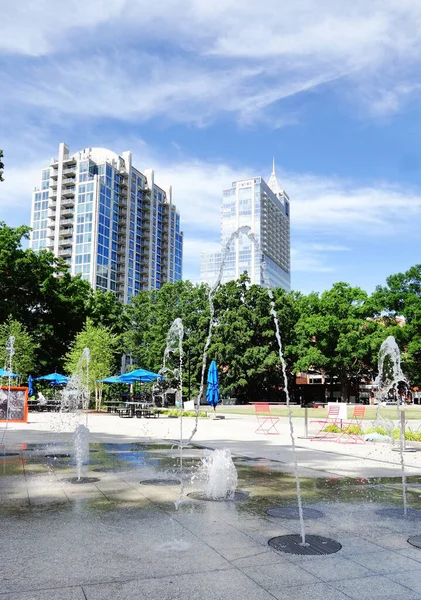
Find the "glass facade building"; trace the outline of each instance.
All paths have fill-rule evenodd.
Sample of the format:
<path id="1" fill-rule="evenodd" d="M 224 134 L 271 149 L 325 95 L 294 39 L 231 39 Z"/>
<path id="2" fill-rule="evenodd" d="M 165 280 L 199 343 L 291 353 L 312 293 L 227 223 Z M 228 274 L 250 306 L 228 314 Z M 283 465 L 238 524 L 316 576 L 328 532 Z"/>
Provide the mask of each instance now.
<path id="1" fill-rule="evenodd" d="M 142 173 L 132 166 L 132 154 L 128 151 L 121 156 L 102 148 L 89 148 L 70 156 L 66 144 L 60 144 L 58 157 L 51 160 L 48 168 L 42 171 L 41 188 L 34 190 L 32 207 L 30 247 L 35 251 L 47 249 L 68 262 L 72 274 L 78 274 L 96 289 L 114 292 L 120 301 L 126 303 L 141 290 L 159 289 L 164 283 L 182 279 L 183 235 L 180 229 L 180 217 L 172 201 L 172 189 L 164 190 L 154 183 L 154 170 L 148 170 Z"/>
<path id="2" fill-rule="evenodd" d="M 224 190 L 221 211 L 221 251 L 213 254 L 202 254 L 201 267 L 201 281 L 213 286 L 220 273 L 223 259 L 225 258 L 221 282 L 237 279 L 246 270 L 252 283 L 264 286 L 279 287 L 290 291 L 290 201 L 285 191 L 281 189 L 274 167 L 268 185 L 261 177 L 233 182 L 231 188 Z M 257 245 L 246 235 L 242 234 L 228 245 L 231 235 L 241 226 L 248 226 L 256 239 Z M 262 265 L 262 254 L 267 275 L 264 276 Z"/>

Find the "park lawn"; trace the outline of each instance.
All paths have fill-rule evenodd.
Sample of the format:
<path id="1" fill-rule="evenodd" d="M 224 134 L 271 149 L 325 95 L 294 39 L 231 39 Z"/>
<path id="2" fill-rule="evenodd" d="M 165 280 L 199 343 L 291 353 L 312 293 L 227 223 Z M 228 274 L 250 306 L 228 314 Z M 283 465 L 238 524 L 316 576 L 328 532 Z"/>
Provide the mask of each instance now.
<path id="1" fill-rule="evenodd" d="M 256 413 L 253 405 L 218 406 L 216 412 L 222 414 L 230 414 L 253 415 Z M 381 418 L 393 420 L 397 420 L 398 416 L 396 407 L 389 407 L 380 407 L 380 414 Z M 407 420 L 421 420 L 421 405 L 407 407 L 406 416 Z M 313 419 L 322 418 L 327 416 L 327 407 L 325 408 L 308 408 L 308 418 Z M 281 406 L 271 405 L 270 409 L 273 416 L 288 417 L 288 408 L 283 405 Z M 376 419 L 377 406 L 366 406 L 365 420 L 372 421 Z M 305 413 L 305 409 L 299 406 L 291 405 L 292 417 L 300 417 L 304 418 Z M 348 418 L 352 417 L 352 408 L 348 408 Z"/>

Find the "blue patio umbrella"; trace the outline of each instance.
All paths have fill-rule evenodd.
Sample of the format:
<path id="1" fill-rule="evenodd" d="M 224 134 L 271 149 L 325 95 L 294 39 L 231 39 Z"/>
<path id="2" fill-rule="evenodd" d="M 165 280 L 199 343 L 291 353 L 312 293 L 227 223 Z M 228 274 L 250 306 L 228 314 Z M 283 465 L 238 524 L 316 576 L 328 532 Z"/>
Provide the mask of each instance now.
<path id="1" fill-rule="evenodd" d="M 2 369 L 0 369 L 0 377 L 5 377 L 18 378 L 19 376 L 18 374 L 10 373 L 12 372 Z"/>
<path id="2" fill-rule="evenodd" d="M 157 379 L 163 380 L 163 376 L 153 372 L 148 371 L 144 369 L 138 369 L 124 374 L 119 377 L 119 382 L 131 383 L 138 382 L 151 382 Z"/>
<path id="3" fill-rule="evenodd" d="M 116 383 L 131 383 L 126 381 L 121 381 L 120 376 L 111 376 L 97 381 L 99 382 L 111 384 Z"/>
<path id="4" fill-rule="evenodd" d="M 69 377 L 63 375 L 56 372 L 53 373 L 35 378 L 34 381 L 46 381 L 50 383 L 52 385 L 64 385 L 69 381 Z"/>
<path id="5" fill-rule="evenodd" d="M 209 404 L 215 409 L 218 403 L 220 395 L 218 384 L 218 375 L 217 366 L 215 360 L 212 360 L 208 371 L 207 382 L 207 387 L 206 398 Z"/>
<path id="6" fill-rule="evenodd" d="M 30 374 L 28 377 L 28 396 L 30 397 L 34 395 L 33 380 L 32 376 Z"/>

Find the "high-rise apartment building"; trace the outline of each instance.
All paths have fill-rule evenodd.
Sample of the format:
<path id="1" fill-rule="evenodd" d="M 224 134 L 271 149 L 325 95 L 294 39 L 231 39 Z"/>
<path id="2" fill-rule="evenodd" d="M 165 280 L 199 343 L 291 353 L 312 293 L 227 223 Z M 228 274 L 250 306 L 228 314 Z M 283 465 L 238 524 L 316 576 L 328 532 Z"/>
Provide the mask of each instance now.
<path id="1" fill-rule="evenodd" d="M 164 190 L 154 182 L 154 170 L 147 170 L 143 173 L 133 167 L 131 152 L 125 152 L 120 156 L 104 148 L 88 148 L 70 155 L 67 145 L 60 143 L 58 158 L 53 158 L 48 167 L 43 170 L 40 189 L 34 188 L 31 222 L 32 231 L 30 245 L 33 250 L 47 249 L 67 261 L 72 273 L 88 280 L 94 289 L 115 292 L 119 300 L 125 303 L 141 290 L 159 289 L 164 283 L 180 280 L 182 276 L 183 235 L 180 229 L 180 217 L 172 201 L 172 189 Z"/>
<path id="2" fill-rule="evenodd" d="M 202 254 L 201 269 L 201 281 L 213 285 L 219 275 L 225 247 L 231 235 L 241 226 L 249 226 L 261 250 L 244 234 L 233 241 L 227 254 L 222 279 L 223 283 L 237 278 L 246 270 L 252 283 L 266 286 L 268 280 L 271 287 L 280 287 L 286 290 L 290 290 L 290 199 L 280 185 L 273 164 L 273 170 L 268 184 L 260 177 L 233 182 L 231 188 L 224 190 L 221 211 L 221 251 L 213 254 Z M 266 278 L 262 274 L 262 256 L 263 255 L 266 271 Z"/>

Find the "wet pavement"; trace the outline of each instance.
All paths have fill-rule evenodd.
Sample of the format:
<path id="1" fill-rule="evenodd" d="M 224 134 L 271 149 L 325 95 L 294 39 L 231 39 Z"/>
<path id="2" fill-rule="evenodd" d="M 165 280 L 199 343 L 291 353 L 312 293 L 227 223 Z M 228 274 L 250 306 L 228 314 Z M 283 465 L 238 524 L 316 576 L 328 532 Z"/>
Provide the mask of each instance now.
<path id="1" fill-rule="evenodd" d="M 421 599 L 421 550 L 407 542 L 408 538 L 421 535 L 421 519 L 416 511 L 421 509 L 421 476 L 411 475 L 408 479 L 408 504 L 413 511 L 409 518 L 376 514 L 379 509 L 402 507 L 402 482 L 396 477 L 301 477 L 303 506 L 323 513 L 305 520 L 306 534 L 330 538 L 342 546 L 339 551 L 327 556 L 303 556 L 284 553 L 270 548 L 267 542 L 274 537 L 300 533 L 297 519 L 275 517 L 278 511 L 268 510 L 297 504 L 294 476 L 285 470 L 283 463 L 265 458 L 237 456 L 234 460 L 238 474 L 238 491 L 243 493 L 240 501 L 216 502 L 195 499 L 191 494 L 203 491 L 201 484 L 194 476 L 202 458 L 211 451 L 198 446 L 186 447 L 180 472 L 178 449 L 169 443 L 90 443 L 90 463 L 83 467 L 83 476 L 98 480 L 77 486 L 66 480 L 76 476 L 71 447 L 63 441 L 48 444 L 8 444 L 0 460 L 0 600 L 129 600 L 143 598 L 154 600 L 201 598 L 212 600 L 239 598 L 292 600 L 319 599 Z M 183 501 L 179 503 L 181 490 L 179 480 L 183 482 Z"/>

